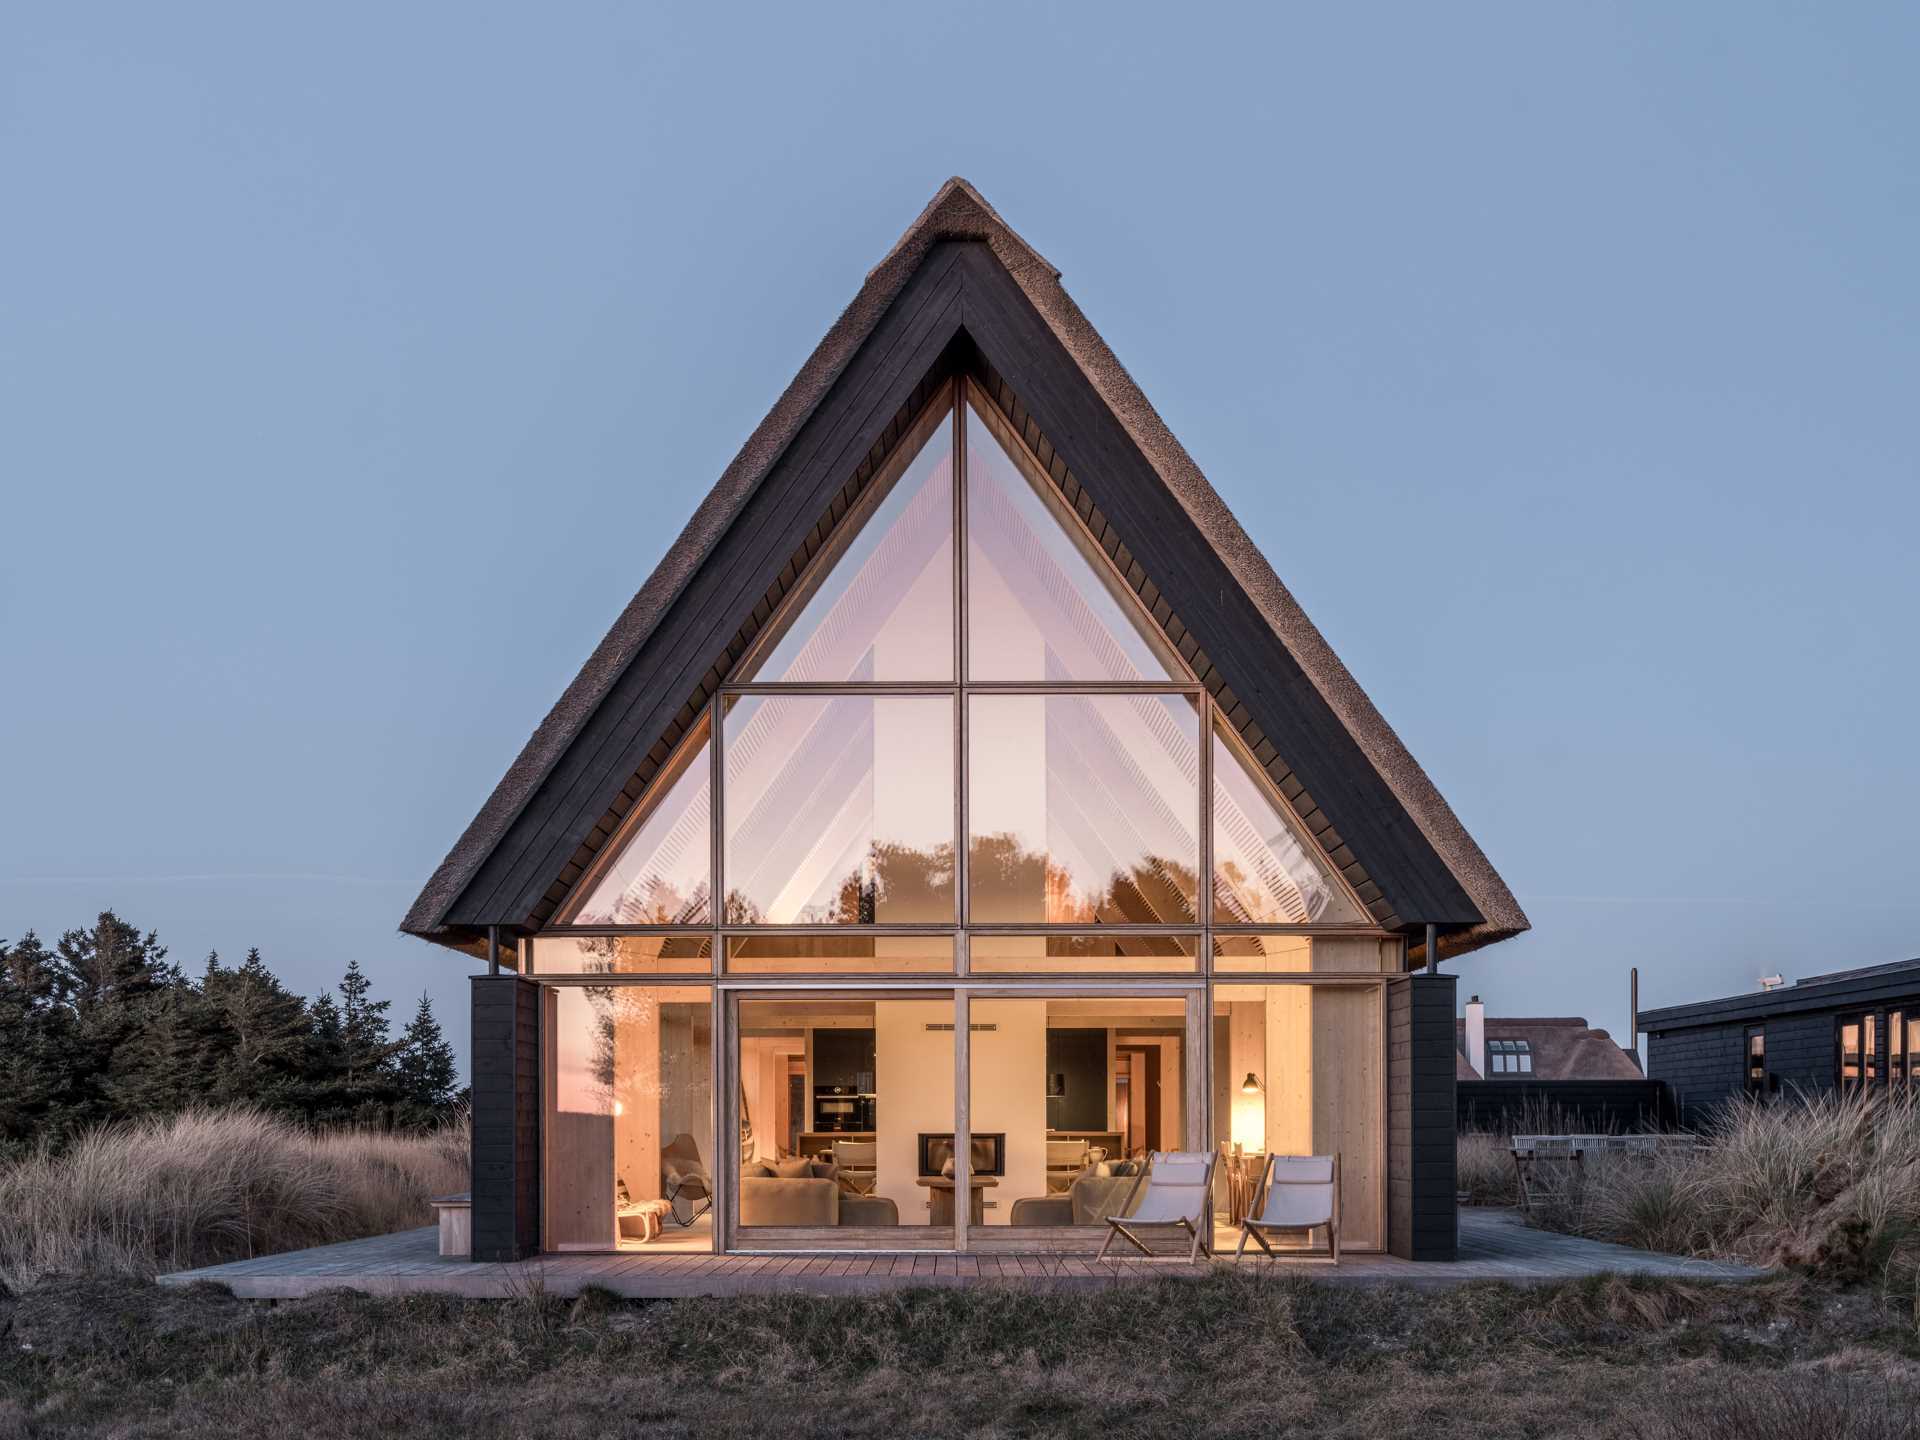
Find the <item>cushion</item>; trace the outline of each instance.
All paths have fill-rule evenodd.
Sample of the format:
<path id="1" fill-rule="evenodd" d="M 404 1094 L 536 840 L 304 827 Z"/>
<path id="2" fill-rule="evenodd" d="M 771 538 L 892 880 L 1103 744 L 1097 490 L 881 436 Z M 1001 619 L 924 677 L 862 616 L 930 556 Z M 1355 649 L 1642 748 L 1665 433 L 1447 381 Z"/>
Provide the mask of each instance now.
<path id="1" fill-rule="evenodd" d="M 742 1163 L 741 1174 L 743 1179 L 770 1178 L 773 1173 L 767 1165 L 756 1160 L 749 1160 Z"/>
<path id="2" fill-rule="evenodd" d="M 892 1198 L 868 1195 L 858 1196 L 842 1193 L 839 1198 L 840 1204 L 839 1223 L 843 1225 L 874 1225 L 895 1226 L 900 1223 L 897 1204 Z"/>
<path id="3" fill-rule="evenodd" d="M 809 1163 L 809 1173 L 813 1178 L 830 1179 L 837 1179 L 839 1171 L 838 1165 L 831 1161 L 824 1161 L 814 1160 Z"/>
<path id="4" fill-rule="evenodd" d="M 833 1183 L 808 1177 L 800 1179 L 759 1178 L 742 1181 L 738 1200 L 739 1223 L 743 1226 L 817 1226 L 838 1224 L 840 1189 Z"/>
<path id="5" fill-rule="evenodd" d="M 770 1162 L 764 1162 L 774 1177 L 782 1179 L 813 1178 L 812 1162 L 805 1157 L 795 1157 L 786 1159 L 777 1159 Z"/>

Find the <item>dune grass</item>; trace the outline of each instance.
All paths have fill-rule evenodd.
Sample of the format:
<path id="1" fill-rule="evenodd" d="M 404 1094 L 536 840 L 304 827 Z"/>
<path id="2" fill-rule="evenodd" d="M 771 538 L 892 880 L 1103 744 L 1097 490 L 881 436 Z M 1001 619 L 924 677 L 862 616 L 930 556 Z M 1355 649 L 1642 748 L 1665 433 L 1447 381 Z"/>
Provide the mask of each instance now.
<path id="1" fill-rule="evenodd" d="M 1483 1131 L 1470 1131 L 1459 1134 L 1457 1153 L 1457 1184 L 1467 1203 L 1475 1205 L 1516 1205 L 1519 1199 L 1516 1176 L 1508 1137 Z"/>
<path id="2" fill-rule="evenodd" d="M 87 1134 L 59 1153 L 43 1152 L 0 1164 L 0 1283 L 20 1291 L 48 1274 L 147 1277 L 177 1269 L 383 1233 L 430 1222 L 429 1197 L 467 1189 L 469 1138 L 464 1122 L 426 1135 L 352 1130 L 312 1131 L 259 1112 L 227 1109 L 107 1126 Z"/>
<path id="3" fill-rule="evenodd" d="M 1535 1220 L 1552 1228 L 1671 1253 L 1707 1255 L 1799 1268 L 1840 1283 L 1870 1283 L 1910 1303 L 1920 1320 L 1920 1106 L 1863 1093 L 1827 1094 L 1771 1104 L 1737 1101 L 1717 1110 L 1697 1149 L 1650 1156 L 1589 1157 L 1577 1179 L 1552 1180 L 1536 1188 Z"/>

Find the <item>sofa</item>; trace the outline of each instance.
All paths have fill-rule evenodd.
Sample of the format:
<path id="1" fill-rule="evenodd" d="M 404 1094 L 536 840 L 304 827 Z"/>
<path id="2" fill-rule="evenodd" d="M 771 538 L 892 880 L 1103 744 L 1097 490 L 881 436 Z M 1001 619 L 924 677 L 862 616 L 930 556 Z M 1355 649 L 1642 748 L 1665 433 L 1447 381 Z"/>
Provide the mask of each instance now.
<path id="1" fill-rule="evenodd" d="M 749 1162 L 742 1167 L 739 1195 L 739 1224 L 743 1227 L 898 1226 L 898 1207 L 891 1198 L 854 1193 L 841 1183 L 834 1166 L 826 1162 L 794 1160 L 768 1164 Z M 775 1174 L 775 1167 L 796 1173 Z"/>
<path id="2" fill-rule="evenodd" d="M 1014 1200 L 1009 1216 L 1009 1225 L 1048 1226 L 1099 1225 L 1109 1216 L 1121 1213 L 1137 1180 L 1134 1174 L 1100 1176 L 1089 1171 L 1075 1178 L 1063 1193 Z"/>

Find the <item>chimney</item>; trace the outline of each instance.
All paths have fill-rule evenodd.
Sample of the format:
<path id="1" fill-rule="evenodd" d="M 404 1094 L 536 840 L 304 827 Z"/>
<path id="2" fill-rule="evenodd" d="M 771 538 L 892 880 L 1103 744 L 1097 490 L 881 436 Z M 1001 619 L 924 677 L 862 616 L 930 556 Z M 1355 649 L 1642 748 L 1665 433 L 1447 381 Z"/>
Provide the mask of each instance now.
<path id="1" fill-rule="evenodd" d="M 1487 1077 L 1485 1039 L 1485 1022 L 1484 1005 L 1477 994 L 1471 997 L 1465 1007 L 1465 1026 L 1466 1058 L 1477 1074 L 1483 1079 Z"/>

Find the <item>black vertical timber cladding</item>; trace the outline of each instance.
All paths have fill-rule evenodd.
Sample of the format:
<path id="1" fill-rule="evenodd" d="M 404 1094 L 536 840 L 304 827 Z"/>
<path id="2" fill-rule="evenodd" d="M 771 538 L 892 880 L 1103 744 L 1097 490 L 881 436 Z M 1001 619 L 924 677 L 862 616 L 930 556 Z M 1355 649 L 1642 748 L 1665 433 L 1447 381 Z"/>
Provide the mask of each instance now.
<path id="1" fill-rule="evenodd" d="M 1714 1108 L 1744 1091 L 1746 1062 L 1746 1024 L 1740 1023 L 1647 1034 L 1649 1077 L 1667 1086 L 1679 1122 L 1684 1129 L 1698 1130 L 1707 1123 Z M 1782 1023 L 1776 1020 L 1767 1025 L 1770 1051 L 1774 1030 Z"/>
<path id="2" fill-rule="evenodd" d="M 538 1252 L 540 1232 L 539 1203 L 540 1111 L 539 986 L 514 975 L 472 977 L 472 1259 L 476 1261 L 519 1260 Z"/>
<path id="3" fill-rule="evenodd" d="M 1649 1075 L 1668 1087 L 1682 1127 L 1698 1130 L 1710 1125 L 1716 1108 L 1745 1093 L 1747 1073 L 1747 1033 L 1750 1026 L 1759 1026 L 1764 1032 L 1766 1065 L 1773 1095 L 1816 1095 L 1835 1089 L 1838 1071 L 1837 1011 L 1821 1011 L 1809 1014 L 1780 1014 L 1680 1029 L 1651 1032 L 1647 1035 Z"/>
<path id="4" fill-rule="evenodd" d="M 1458 1240 L 1455 1024 L 1456 979 L 1454 974 L 1409 975 L 1388 984 L 1388 1248 L 1396 1257 L 1418 1261 L 1447 1261 L 1456 1258 Z"/>

